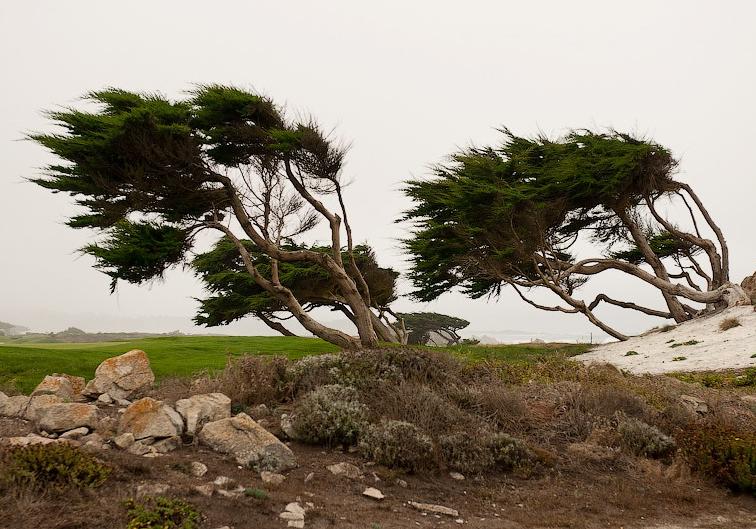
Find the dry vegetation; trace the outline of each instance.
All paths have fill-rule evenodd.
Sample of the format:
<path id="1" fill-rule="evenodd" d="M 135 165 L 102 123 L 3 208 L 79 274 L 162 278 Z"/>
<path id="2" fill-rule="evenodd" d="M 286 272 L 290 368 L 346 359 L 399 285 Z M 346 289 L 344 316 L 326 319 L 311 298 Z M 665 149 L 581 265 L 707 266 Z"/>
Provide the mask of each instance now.
<path id="1" fill-rule="evenodd" d="M 300 462 L 281 489 L 270 490 L 231 463 L 189 447 L 150 463 L 113 449 L 99 454 L 108 469 L 101 474 L 98 460 L 66 459 L 85 477 L 92 473 L 94 486 L 107 479 L 105 487 L 67 485 L 74 490 L 61 499 L 59 487 L 30 495 L 28 485 L 20 486 L 7 470 L 0 470 L 0 508 L 17 527 L 37 527 L 52 511 L 76 512 L 54 527 L 86 527 L 93 510 L 111 527 L 151 528 L 165 515 L 205 527 L 250 523 L 266 524 L 278 515 L 273 508 L 307 492 L 304 476 L 315 471 L 318 510 L 309 517 L 308 527 L 370 527 L 369 520 L 383 527 L 415 527 L 413 515 L 402 510 L 407 500 L 424 498 L 448 503 L 484 519 L 495 505 L 517 527 L 604 527 L 622 522 L 626 528 L 650 526 L 650 518 L 666 521 L 747 512 L 754 507 L 752 496 L 756 490 L 756 415 L 730 387 L 711 388 L 665 376 L 630 376 L 610 366 L 587 366 L 558 356 L 533 363 L 465 362 L 440 351 L 390 349 L 325 355 L 293 361 L 278 357 L 247 356 L 231 360 L 225 370 L 190 379 L 165 379 L 154 393 L 167 401 L 202 392 L 221 391 L 231 396 L 236 411 L 245 410 L 281 438 L 289 437 Z M 193 492 L 181 470 L 193 459 L 201 458 L 218 473 L 236 478 L 251 492 L 240 499 L 204 498 Z M 347 460 L 362 466 L 369 460 L 378 463 L 369 470 L 382 480 L 378 485 L 396 501 L 399 511 L 361 499 L 362 486 L 324 473 L 325 465 Z M 153 499 L 130 502 L 134 483 L 151 476 L 172 482 L 175 502 Z M 709 412 L 701 415 L 688 409 L 680 398 L 683 393 L 706 401 Z M 447 477 L 451 469 L 467 476 L 463 486 Z M 411 482 L 408 490 L 395 485 L 397 476 Z M 471 516 L 468 527 L 489 527 Z M 729 527 L 749 527 L 738 521 Z M 357 519 L 346 522 L 345 512 Z"/>

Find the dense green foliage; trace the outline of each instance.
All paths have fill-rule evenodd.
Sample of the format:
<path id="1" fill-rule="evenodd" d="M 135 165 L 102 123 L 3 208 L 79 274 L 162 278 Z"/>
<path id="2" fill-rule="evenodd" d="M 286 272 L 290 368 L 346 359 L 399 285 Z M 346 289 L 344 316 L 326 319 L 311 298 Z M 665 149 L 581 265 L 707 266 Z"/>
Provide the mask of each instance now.
<path id="1" fill-rule="evenodd" d="M 22 447 L 11 447 L 3 449 L 0 453 L 0 485 L 16 487 L 29 487 L 42 491 L 60 491 L 69 487 L 80 488 L 90 488 L 100 486 L 111 474 L 112 469 L 91 455 L 81 451 L 65 443 L 56 443 L 52 444 L 39 444 Z"/>
<path id="2" fill-rule="evenodd" d="M 469 325 L 469 321 L 459 318 L 438 313 L 424 312 L 416 312 L 414 313 L 400 313 L 396 315 L 403 320 L 408 336 L 407 344 L 427 344 L 431 339 L 433 334 L 446 340 L 450 344 L 457 344 L 461 337 L 456 333 Z"/>
<path id="3" fill-rule="evenodd" d="M 540 278 L 532 260 L 534 253 L 545 251 L 564 261 L 572 261 L 567 244 L 557 243 L 580 233 L 591 233 L 596 241 L 610 246 L 622 240 L 626 232 L 615 212 L 634 208 L 646 194 L 672 191 L 677 188 L 670 175 L 676 164 L 669 152 L 661 146 L 617 133 L 601 134 L 576 130 L 557 142 L 543 137 L 530 140 L 505 131 L 505 140 L 499 147 L 471 148 L 453 155 L 451 164 L 435 166 L 433 179 L 408 181 L 405 192 L 415 203 L 403 218 L 416 224 L 416 232 L 404 242 L 413 262 L 412 278 L 417 288 L 415 297 L 428 302 L 457 285 L 474 298 L 499 292 L 503 276 L 527 280 Z M 551 249 L 545 243 L 556 243 Z"/>
<path id="4" fill-rule="evenodd" d="M 249 315 L 263 314 L 267 315 L 286 310 L 285 306 L 257 284 L 247 271 L 233 243 L 225 238 L 219 241 L 211 251 L 197 255 L 192 262 L 193 268 L 202 279 L 206 287 L 213 295 L 201 300 L 200 310 L 195 320 L 198 324 L 212 326 L 226 324 Z M 279 277 L 281 284 L 290 289 L 301 303 L 309 308 L 318 306 L 345 307 L 338 295 L 338 288 L 333 279 L 323 268 L 309 262 L 281 262 L 279 266 Z M 378 266 L 374 253 L 369 246 L 359 245 L 354 248 L 355 261 L 370 290 L 373 308 L 385 307 L 396 299 L 395 282 L 399 274 L 391 269 Z M 268 279 L 271 273 L 270 259 L 255 248 L 250 241 L 243 242 L 254 258 L 258 271 Z M 330 248 L 315 246 L 308 249 L 319 252 L 329 252 Z M 301 249 L 294 246 L 283 249 Z M 345 251 L 344 260 L 349 259 Z"/>
<path id="5" fill-rule="evenodd" d="M 138 502 L 134 500 L 129 500 L 125 503 L 129 520 L 126 529 L 195 529 L 200 528 L 201 516 L 198 510 L 191 504 L 179 499 L 158 496 L 149 498 L 142 502 Z"/>

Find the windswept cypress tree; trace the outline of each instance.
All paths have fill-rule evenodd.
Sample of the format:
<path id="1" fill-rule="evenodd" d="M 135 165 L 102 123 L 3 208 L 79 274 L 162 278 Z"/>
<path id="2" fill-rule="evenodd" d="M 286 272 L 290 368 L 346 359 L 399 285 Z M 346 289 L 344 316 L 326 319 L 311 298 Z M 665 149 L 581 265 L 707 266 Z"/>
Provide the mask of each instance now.
<path id="1" fill-rule="evenodd" d="M 199 231 L 214 230 L 231 243 L 251 280 L 291 314 L 311 333 L 340 346 L 351 349 L 378 344 L 371 292 L 355 260 L 353 240 L 342 193 L 341 170 L 346 150 L 323 132 L 314 121 L 291 121 L 268 97 L 231 87 L 213 85 L 196 88 L 186 100 L 172 101 L 158 94 L 134 93 L 116 89 L 93 92 L 86 98 L 97 106 L 93 112 L 71 108 L 48 113 L 60 132 L 29 136 L 50 150 L 62 161 L 47 168 L 46 176 L 33 181 L 49 190 L 71 194 L 83 211 L 67 222 L 72 228 L 92 228 L 104 236 L 100 241 L 83 248 L 112 279 L 112 289 L 119 279 L 138 284 L 161 276 L 169 267 L 185 262 Z M 311 317 L 293 291 L 280 280 L 281 263 L 316 268 L 332 282 L 336 293 L 353 315 L 359 338 L 325 326 Z M 320 221 L 328 223 L 331 239 L 327 251 L 313 250 L 297 241 Z M 331 196 L 338 205 L 335 211 L 324 205 L 323 198 Z M 258 266 L 268 267 L 269 273 L 261 273 Z"/>
<path id="2" fill-rule="evenodd" d="M 433 178 L 408 181 L 404 192 L 415 202 L 402 219 L 414 223 L 414 233 L 403 243 L 412 260 L 411 277 L 418 300 L 429 301 L 457 286 L 473 298 L 500 294 L 502 288 L 509 285 L 523 300 L 540 309 L 582 314 L 613 337 L 626 340 L 626 336 L 603 322 L 595 314 L 596 307 L 602 302 L 681 322 L 717 308 L 747 302 L 744 290 L 729 281 L 729 252 L 723 234 L 690 186 L 673 178 L 677 164 L 669 150 L 656 143 L 615 132 L 574 131 L 559 139 L 519 137 L 504 129 L 504 141 L 497 147 L 469 148 L 452 155 L 449 163 L 435 166 Z M 579 299 L 577 292 L 592 276 L 610 270 L 623 272 L 660 290 L 667 310 L 652 309 L 601 294 L 591 301 Z M 660 205 L 679 200 L 689 214 L 686 228 L 663 216 Z M 535 288 L 552 292 L 560 303 L 552 306 L 536 303 L 526 294 Z M 577 247 L 590 246 L 594 255 L 578 256 Z M 706 227 L 714 236 L 714 241 L 703 234 Z M 686 301 L 700 303 L 704 307 L 691 307 Z"/>

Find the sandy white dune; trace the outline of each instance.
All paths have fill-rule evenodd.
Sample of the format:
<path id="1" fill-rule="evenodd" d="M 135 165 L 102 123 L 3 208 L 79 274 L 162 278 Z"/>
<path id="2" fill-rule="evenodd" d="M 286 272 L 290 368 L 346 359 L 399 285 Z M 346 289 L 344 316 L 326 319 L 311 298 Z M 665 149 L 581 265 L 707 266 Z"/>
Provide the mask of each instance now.
<path id="1" fill-rule="evenodd" d="M 574 358 L 586 362 L 605 362 L 634 373 L 660 373 L 678 371 L 690 371 L 715 370 L 756 366 L 756 333 L 756 313 L 753 306 L 734 307 L 716 314 L 684 323 L 667 332 L 653 331 L 632 338 L 624 342 L 615 342 L 599 346 L 587 353 Z M 719 327 L 721 320 L 737 317 L 741 325 L 722 332 Z M 671 346 L 691 341 L 700 342 L 693 345 Z M 625 356 L 628 351 L 636 351 L 637 355 Z M 672 360 L 676 357 L 686 357 L 681 360 Z"/>

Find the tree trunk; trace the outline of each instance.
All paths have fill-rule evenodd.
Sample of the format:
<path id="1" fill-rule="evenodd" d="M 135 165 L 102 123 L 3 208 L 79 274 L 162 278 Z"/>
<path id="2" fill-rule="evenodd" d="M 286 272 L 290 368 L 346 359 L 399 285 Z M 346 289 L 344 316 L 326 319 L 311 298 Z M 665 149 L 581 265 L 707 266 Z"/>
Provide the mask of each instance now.
<path id="1" fill-rule="evenodd" d="M 401 341 L 394 330 L 389 327 L 380 320 L 381 319 L 370 310 L 371 316 L 372 324 L 375 331 L 381 341 L 393 343 L 400 343 Z"/>

